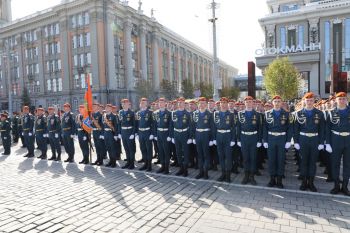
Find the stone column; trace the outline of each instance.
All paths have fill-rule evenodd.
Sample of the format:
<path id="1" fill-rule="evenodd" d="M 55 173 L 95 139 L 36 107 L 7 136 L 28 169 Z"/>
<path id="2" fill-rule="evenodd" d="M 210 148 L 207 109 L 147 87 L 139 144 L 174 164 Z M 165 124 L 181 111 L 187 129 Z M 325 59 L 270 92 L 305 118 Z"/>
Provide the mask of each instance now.
<path id="1" fill-rule="evenodd" d="M 125 67 L 125 71 L 126 87 L 128 92 L 132 90 L 134 87 L 134 80 L 133 73 L 132 60 L 131 41 L 131 35 L 132 27 L 132 23 L 130 18 L 126 18 L 125 22 L 124 23 L 124 43 Z"/>
<path id="2" fill-rule="evenodd" d="M 148 74 L 147 63 L 146 46 L 146 26 L 145 24 L 141 24 L 140 27 L 139 36 L 140 34 L 140 46 L 141 64 L 141 68 L 142 72 L 141 74 L 141 78 L 145 80 L 148 80 Z"/>
<path id="3" fill-rule="evenodd" d="M 191 61 L 192 61 L 191 66 L 192 73 L 191 76 L 193 77 L 191 77 L 193 84 L 194 86 L 195 84 L 195 78 L 194 73 L 195 75 L 194 68 L 195 68 L 194 65 L 194 55 L 192 52 Z"/>
<path id="4" fill-rule="evenodd" d="M 60 34 L 61 52 L 62 72 L 62 89 L 63 93 L 68 94 L 69 94 L 71 89 L 73 85 L 72 80 L 73 78 L 71 74 L 72 74 L 70 60 L 71 62 L 72 58 L 70 58 L 71 53 L 70 46 L 70 40 L 68 32 L 69 30 L 68 21 L 65 15 L 64 18 L 61 18 L 59 23 L 60 27 Z"/>
<path id="5" fill-rule="evenodd" d="M 22 93 L 24 86 L 24 77 L 25 79 L 24 70 L 25 68 L 23 58 L 23 52 L 22 39 L 20 35 L 17 35 L 16 38 L 17 43 L 19 47 L 18 52 L 18 59 L 19 67 L 18 65 L 19 71 L 19 78 L 20 92 L 22 95 Z M 3 74 L 3 80 L 5 76 L 5 70 L 2 70 Z M 43 72 L 43 70 L 40 70 L 40 72 Z M 4 64 L 3 62 L 2 64 Z"/>
<path id="6" fill-rule="evenodd" d="M 342 21 L 342 66 L 346 67 L 345 66 L 345 60 L 346 50 L 345 46 L 346 34 L 344 33 L 346 33 L 345 29 L 346 31 L 345 26 L 345 20 L 347 19 L 343 18 Z"/>
<path id="7" fill-rule="evenodd" d="M 37 61 L 39 65 L 39 75 L 38 79 L 40 83 L 40 89 L 41 94 L 44 94 L 45 92 L 46 82 L 44 76 L 45 72 L 44 71 L 44 62 L 43 58 L 44 56 L 43 39 L 42 34 L 40 29 L 39 29 L 35 31 L 35 32 L 37 36 L 38 43 L 38 59 Z"/>
<path id="8" fill-rule="evenodd" d="M 181 62 L 180 49 L 181 48 L 177 47 L 176 59 L 177 63 L 176 72 L 177 76 L 178 88 L 181 92 L 182 80 L 183 80 L 182 73 L 180 73 L 181 69 L 180 70 L 181 66 Z"/>
<path id="9" fill-rule="evenodd" d="M 115 52 L 114 45 L 114 37 L 112 29 L 110 26 L 106 26 L 107 45 L 106 50 L 107 56 L 107 60 L 108 74 L 107 81 L 109 89 L 116 90 L 117 88 L 116 76 L 115 61 L 114 50 Z M 112 25 L 114 21 L 114 16 L 110 11 L 107 16 L 107 25 Z"/>
<path id="10" fill-rule="evenodd" d="M 153 52 L 152 56 L 153 70 L 153 85 L 155 90 L 159 90 L 160 85 L 159 74 L 159 37 L 158 32 L 154 31 L 153 33 L 152 44 L 152 48 Z"/>

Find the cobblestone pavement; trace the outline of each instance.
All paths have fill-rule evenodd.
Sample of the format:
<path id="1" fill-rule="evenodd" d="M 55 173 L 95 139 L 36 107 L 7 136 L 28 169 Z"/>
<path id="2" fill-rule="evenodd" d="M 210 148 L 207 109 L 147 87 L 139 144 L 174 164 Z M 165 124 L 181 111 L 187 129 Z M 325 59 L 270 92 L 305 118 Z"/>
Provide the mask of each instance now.
<path id="1" fill-rule="evenodd" d="M 126 171 L 116 168 L 104 168 L 87 165 L 71 164 L 35 159 L 26 159 L 22 157 L 24 150 L 15 145 L 10 156 L 0 156 L 0 232 L 216 232 L 337 232 L 350 232 L 350 198 L 325 194 L 302 193 L 293 189 L 298 183 L 293 172 L 287 172 L 286 183 L 290 178 L 289 190 L 268 189 L 264 187 L 267 176 L 258 177 L 259 187 L 241 186 L 237 184 L 241 175 L 234 177 L 235 183 L 230 185 L 213 181 L 219 172 L 211 172 L 211 181 L 199 181 L 192 179 L 196 172 L 191 170 L 191 178 L 181 178 L 136 171 Z M 321 188 L 326 184 L 320 174 L 317 185 Z M 288 160 L 287 165 L 291 171 L 295 168 L 292 160 Z M 172 168 L 172 174 L 177 169 Z"/>

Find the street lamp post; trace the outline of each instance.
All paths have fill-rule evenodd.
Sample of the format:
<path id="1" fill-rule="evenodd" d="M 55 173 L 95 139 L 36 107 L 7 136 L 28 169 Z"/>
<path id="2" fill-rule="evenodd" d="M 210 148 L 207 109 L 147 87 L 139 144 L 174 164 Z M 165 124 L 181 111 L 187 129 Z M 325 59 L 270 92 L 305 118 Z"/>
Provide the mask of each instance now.
<path id="1" fill-rule="evenodd" d="M 217 48 L 216 29 L 216 22 L 218 19 L 216 16 L 216 9 L 218 8 L 218 4 L 214 1 L 216 0 L 212 0 L 210 7 L 212 10 L 212 18 L 208 20 L 213 24 L 213 70 L 212 74 L 213 82 L 213 87 L 214 91 L 213 96 L 214 100 L 218 100 L 219 96 L 218 95 L 218 91 L 219 87 L 218 86 L 219 82 L 218 78 L 218 65 Z"/>

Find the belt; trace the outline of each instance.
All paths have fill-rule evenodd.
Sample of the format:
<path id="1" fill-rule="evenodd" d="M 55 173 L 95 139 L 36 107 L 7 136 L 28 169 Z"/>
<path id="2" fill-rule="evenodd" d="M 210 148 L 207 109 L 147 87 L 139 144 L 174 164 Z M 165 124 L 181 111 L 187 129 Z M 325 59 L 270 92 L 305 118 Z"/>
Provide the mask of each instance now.
<path id="1" fill-rule="evenodd" d="M 0 130 L 0 132 L 4 132 L 8 130 Z"/>
<path id="2" fill-rule="evenodd" d="M 185 132 L 189 129 L 188 128 L 182 129 L 178 129 L 174 128 L 174 131 L 182 133 L 180 132 Z"/>
<path id="3" fill-rule="evenodd" d="M 67 131 L 71 129 L 70 127 L 68 128 L 63 128 L 64 131 Z"/>
<path id="4" fill-rule="evenodd" d="M 286 132 L 268 132 L 269 135 L 276 136 L 281 136 L 286 135 Z"/>
<path id="5" fill-rule="evenodd" d="M 57 132 L 55 131 L 57 130 L 53 130 L 49 131 L 49 133 Z"/>
<path id="6" fill-rule="evenodd" d="M 146 131 L 150 130 L 150 127 L 146 128 L 139 128 L 139 131 Z"/>
<path id="7" fill-rule="evenodd" d="M 247 135 L 254 135 L 258 133 L 257 131 L 248 132 L 244 131 L 242 131 L 242 134 Z"/>
<path id="8" fill-rule="evenodd" d="M 211 130 L 208 128 L 206 129 L 196 129 L 197 132 L 206 132 Z"/>
<path id="9" fill-rule="evenodd" d="M 232 131 L 230 130 L 217 130 L 218 133 L 230 133 Z"/>
<path id="10" fill-rule="evenodd" d="M 300 135 L 308 137 L 313 137 L 318 136 L 318 133 L 308 133 L 300 132 Z"/>
<path id="11" fill-rule="evenodd" d="M 124 130 L 132 129 L 134 127 L 131 126 L 129 127 L 120 127 Z"/>
<path id="12" fill-rule="evenodd" d="M 81 128 L 77 129 L 79 131 L 83 131 L 83 129 L 79 129 Z"/>
<path id="13" fill-rule="evenodd" d="M 163 131 L 168 131 L 168 128 L 158 128 L 157 130 L 162 132 Z"/>
<path id="14" fill-rule="evenodd" d="M 334 135 L 345 136 L 350 136 L 350 132 L 339 132 L 332 130 L 332 133 L 336 134 Z"/>
<path id="15" fill-rule="evenodd" d="M 101 131 L 101 129 L 97 128 L 93 128 L 93 131 Z"/>
<path id="16" fill-rule="evenodd" d="M 103 129 L 106 131 L 112 131 L 112 129 L 108 128 Z"/>
<path id="17" fill-rule="evenodd" d="M 36 132 L 40 132 L 44 130 L 42 129 L 37 129 Z"/>
<path id="18" fill-rule="evenodd" d="M 31 129 L 27 128 L 25 129 L 22 130 L 24 131 L 29 131 Z"/>

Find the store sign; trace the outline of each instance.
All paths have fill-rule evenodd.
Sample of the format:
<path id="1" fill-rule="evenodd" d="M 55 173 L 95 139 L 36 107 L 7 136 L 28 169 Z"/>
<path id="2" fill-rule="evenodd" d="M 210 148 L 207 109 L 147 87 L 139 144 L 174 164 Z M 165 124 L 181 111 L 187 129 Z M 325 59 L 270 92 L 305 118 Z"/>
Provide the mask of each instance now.
<path id="1" fill-rule="evenodd" d="M 287 46 L 283 48 L 278 47 L 276 48 L 264 48 L 258 49 L 254 52 L 257 56 L 274 55 L 281 55 L 285 54 L 302 52 L 313 51 L 321 50 L 321 43 L 311 43 L 310 45 L 306 45 L 306 44 L 302 46 L 301 45 L 295 46 L 294 45 L 290 47 L 288 46 Z"/>

